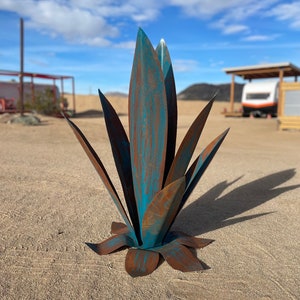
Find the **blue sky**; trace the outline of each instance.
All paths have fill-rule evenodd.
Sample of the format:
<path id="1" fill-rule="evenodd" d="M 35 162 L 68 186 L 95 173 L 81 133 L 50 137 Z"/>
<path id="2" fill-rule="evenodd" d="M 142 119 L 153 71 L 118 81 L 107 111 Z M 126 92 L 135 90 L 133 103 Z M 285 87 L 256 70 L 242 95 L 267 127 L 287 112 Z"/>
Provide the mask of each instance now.
<path id="1" fill-rule="evenodd" d="M 128 92 L 135 42 L 138 27 L 143 28 L 155 47 L 161 38 L 165 39 L 170 52 L 174 68 L 177 92 L 195 83 L 229 83 L 231 79 L 222 69 L 229 67 L 251 65 L 266 63 L 290 62 L 300 66 L 300 1 L 254 0 L 161 0 L 157 1 L 143 0 L 56 0 L 49 1 L 23 0 L 0 0 L 0 70 L 19 70 L 19 17 L 24 18 L 25 36 L 25 71 L 50 74 L 75 76 L 76 93 L 85 94 L 96 94 L 99 87 L 104 93 L 115 91 Z M 66 82 L 66 91 L 70 84 Z M 0 78 L 1 81 L 11 78 Z"/>

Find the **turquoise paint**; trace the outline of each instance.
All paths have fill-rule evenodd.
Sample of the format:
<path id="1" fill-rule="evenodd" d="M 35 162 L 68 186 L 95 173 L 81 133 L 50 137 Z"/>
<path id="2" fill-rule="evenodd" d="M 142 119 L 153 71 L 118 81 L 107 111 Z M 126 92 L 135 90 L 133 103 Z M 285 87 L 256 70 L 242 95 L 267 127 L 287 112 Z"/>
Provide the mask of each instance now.
<path id="1" fill-rule="evenodd" d="M 130 85 L 129 101 L 130 119 L 129 127 L 130 137 L 130 147 L 132 167 L 133 182 L 137 204 L 140 224 L 142 223 L 143 217 L 148 206 L 151 202 L 154 196 L 162 187 L 166 151 L 167 131 L 167 106 L 166 95 L 163 76 L 157 55 L 144 32 L 140 29 L 138 34 Z"/>
<path id="2" fill-rule="evenodd" d="M 161 245 L 170 225 L 173 221 L 175 217 L 181 202 L 185 189 L 185 177 L 183 177 L 172 183 L 163 189 L 158 193 L 156 195 L 146 211 L 143 221 L 142 226 L 142 237 L 144 242 L 142 246 L 143 249 L 152 248 Z"/>
<path id="3" fill-rule="evenodd" d="M 157 55 L 158 53 L 158 58 L 161 64 L 162 71 L 164 75 L 164 82 L 166 91 L 167 103 L 168 123 L 167 146 L 167 153 L 165 166 L 164 177 L 164 182 L 166 178 L 174 158 L 176 145 L 177 125 L 177 97 L 174 77 L 172 65 L 170 55 L 168 49 L 163 39 L 159 44 L 156 49 Z"/>

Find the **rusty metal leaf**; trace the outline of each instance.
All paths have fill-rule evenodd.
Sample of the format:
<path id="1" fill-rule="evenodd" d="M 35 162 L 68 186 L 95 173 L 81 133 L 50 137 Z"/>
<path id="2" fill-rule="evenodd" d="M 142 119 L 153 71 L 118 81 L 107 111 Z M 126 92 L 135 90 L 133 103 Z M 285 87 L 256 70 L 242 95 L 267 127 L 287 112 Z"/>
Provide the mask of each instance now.
<path id="1" fill-rule="evenodd" d="M 72 129 L 76 137 L 80 143 L 89 158 L 96 170 L 103 182 L 110 194 L 120 213 L 127 226 L 129 231 L 132 233 L 134 232 L 125 210 L 112 182 L 111 181 L 103 164 L 97 154 L 81 131 L 72 121 L 65 117 L 65 118 Z"/>
<path id="2" fill-rule="evenodd" d="M 177 126 L 177 99 L 175 83 L 172 64 L 169 52 L 165 42 L 162 39 L 156 49 L 161 66 L 162 71 L 164 75 L 164 79 L 166 92 L 167 101 L 168 117 L 168 126 L 167 147 L 167 151 L 166 162 L 165 167 L 164 178 L 166 178 L 170 168 L 175 155 L 176 142 Z"/>
<path id="3" fill-rule="evenodd" d="M 199 238 L 185 234 L 185 233 L 177 231 L 172 231 L 174 232 L 169 232 L 166 238 L 165 243 L 168 243 L 173 241 L 174 240 L 179 243 L 188 247 L 193 248 L 203 248 L 215 241 L 211 239 L 209 239 Z"/>
<path id="4" fill-rule="evenodd" d="M 166 185 L 175 180 L 183 176 L 189 164 L 195 148 L 197 144 L 203 129 L 209 113 L 211 109 L 214 99 L 212 99 L 205 107 L 197 117 L 193 123 L 190 127 L 181 144 L 176 154 L 168 175 L 166 181 L 165 185 Z"/>
<path id="5" fill-rule="evenodd" d="M 159 262 L 159 253 L 151 251 L 139 249 L 129 249 L 126 256 L 125 264 L 125 268 L 128 273 L 133 277 L 144 276 L 151 274 L 157 267 Z"/>
<path id="6" fill-rule="evenodd" d="M 141 243 L 139 222 L 136 202 L 133 188 L 133 184 L 131 166 L 130 150 L 130 146 L 127 135 L 121 122 L 117 114 L 112 106 L 104 95 L 98 90 L 102 106 L 107 130 L 109 137 L 113 155 L 123 190 L 124 195 L 128 210 L 135 233 L 140 243 Z"/>
<path id="7" fill-rule="evenodd" d="M 199 271 L 204 269 L 204 266 L 202 265 L 200 260 L 185 246 L 179 243 L 179 242 L 175 240 L 170 243 L 166 244 L 158 249 L 156 250 L 159 252 L 172 268 L 185 272 Z"/>
<path id="8" fill-rule="evenodd" d="M 142 237 L 143 243 L 142 247 L 145 248 L 153 247 L 161 244 L 166 234 L 169 227 L 177 213 L 180 204 L 182 199 L 183 194 L 185 190 L 185 177 L 183 177 L 170 184 L 156 194 L 153 200 L 148 207 L 144 216 L 142 227 Z"/>
<path id="9" fill-rule="evenodd" d="M 115 235 L 107 239 L 100 243 L 96 244 L 91 243 L 87 243 L 85 244 L 98 254 L 100 255 L 104 255 L 109 254 L 116 251 L 121 248 L 126 247 L 131 247 L 135 246 L 135 244 L 133 240 L 127 235 L 129 234 L 118 234 L 120 235 Z"/>
<path id="10" fill-rule="evenodd" d="M 121 234 L 128 233 L 128 229 L 126 225 L 124 223 L 118 222 L 112 222 L 111 227 L 111 233 L 114 234 Z"/>
<path id="11" fill-rule="evenodd" d="M 140 224 L 142 223 L 143 217 L 148 206 L 157 192 L 162 188 L 164 172 L 167 140 L 167 102 L 163 75 L 157 55 L 145 33 L 140 29 L 138 33 L 130 84 L 129 95 L 129 119 L 130 147 L 133 181 L 135 194 L 139 215 Z"/>
<path id="12" fill-rule="evenodd" d="M 202 152 L 191 166 L 186 175 L 187 181 L 187 186 L 186 191 L 183 197 L 182 202 L 179 209 L 181 209 L 188 198 L 192 192 L 198 182 L 206 169 L 212 160 L 226 136 L 229 131 L 229 128 L 226 130 L 212 141 Z"/>
<path id="13" fill-rule="evenodd" d="M 213 242 L 215 241 L 211 239 L 208 239 L 200 238 L 189 236 L 185 236 L 187 237 L 182 237 L 177 240 L 180 244 L 193 248 L 199 248 L 197 249 L 203 248 L 207 246 Z"/>

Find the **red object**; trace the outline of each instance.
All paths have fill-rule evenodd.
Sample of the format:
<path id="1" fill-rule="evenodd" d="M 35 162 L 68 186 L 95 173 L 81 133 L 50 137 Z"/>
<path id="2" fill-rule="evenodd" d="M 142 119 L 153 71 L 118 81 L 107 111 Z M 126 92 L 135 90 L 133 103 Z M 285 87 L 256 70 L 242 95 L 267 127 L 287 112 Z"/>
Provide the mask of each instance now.
<path id="1" fill-rule="evenodd" d="M 0 112 L 13 112 L 17 110 L 16 106 L 15 105 L 15 99 L 13 99 L 1 98 L 0 101 Z"/>

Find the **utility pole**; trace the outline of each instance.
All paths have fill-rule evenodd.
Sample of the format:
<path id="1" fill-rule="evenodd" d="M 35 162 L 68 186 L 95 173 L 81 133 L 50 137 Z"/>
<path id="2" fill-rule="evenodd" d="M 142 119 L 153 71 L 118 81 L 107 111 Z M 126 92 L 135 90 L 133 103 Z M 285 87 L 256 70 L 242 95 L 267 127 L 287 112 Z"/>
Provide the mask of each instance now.
<path id="1" fill-rule="evenodd" d="M 23 82 L 24 64 L 24 25 L 23 18 L 20 18 L 20 70 L 19 79 L 20 87 L 19 91 L 20 107 L 20 111 L 22 117 L 24 114 L 24 86 Z"/>

